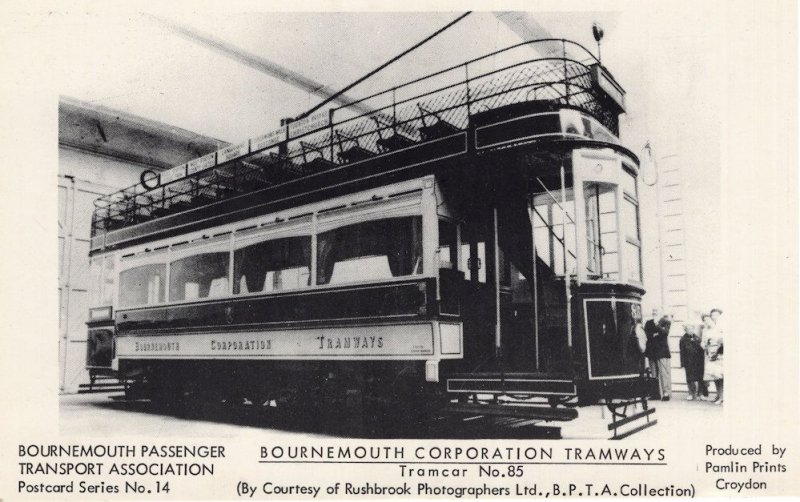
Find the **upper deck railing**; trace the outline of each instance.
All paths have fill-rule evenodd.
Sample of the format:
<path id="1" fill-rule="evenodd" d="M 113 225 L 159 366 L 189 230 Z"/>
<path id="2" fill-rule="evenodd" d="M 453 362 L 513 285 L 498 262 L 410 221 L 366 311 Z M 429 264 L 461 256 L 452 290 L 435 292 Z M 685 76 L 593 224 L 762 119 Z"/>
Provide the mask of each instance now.
<path id="1" fill-rule="evenodd" d="M 516 103 L 535 101 L 579 109 L 593 116 L 608 130 L 617 135 L 619 109 L 609 105 L 609 93 L 597 85 L 599 61 L 581 44 L 561 39 L 546 39 L 521 43 L 462 63 L 291 123 L 267 134 L 226 148 L 161 173 L 147 184 L 138 184 L 96 200 L 91 235 L 132 225 L 314 174 L 440 138 L 469 129 L 471 116 Z M 608 74 L 602 73 L 608 82 L 616 86 Z"/>

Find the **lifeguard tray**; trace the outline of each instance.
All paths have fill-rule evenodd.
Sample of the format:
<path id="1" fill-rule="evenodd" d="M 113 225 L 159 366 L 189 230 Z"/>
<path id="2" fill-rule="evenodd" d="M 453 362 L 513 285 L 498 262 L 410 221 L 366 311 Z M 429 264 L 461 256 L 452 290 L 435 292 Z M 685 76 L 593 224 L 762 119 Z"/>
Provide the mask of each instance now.
<path id="1" fill-rule="evenodd" d="M 97 199 L 92 221 L 92 251 L 113 247 L 141 236 L 157 234 L 156 220 L 192 211 L 201 220 L 220 213 L 220 201 L 233 201 L 222 212 L 267 205 L 283 192 L 274 189 L 315 177 L 314 189 L 345 182 L 347 178 L 366 175 L 360 164 L 372 163 L 379 170 L 387 171 L 441 159 L 524 142 L 576 137 L 618 145 L 618 116 L 624 109 L 624 91 L 590 51 L 575 42 L 559 39 L 545 39 L 521 43 L 431 74 L 355 101 L 293 122 L 261 136 L 231 146 L 160 173 L 150 173 L 138 184 Z M 518 115 L 521 108 L 528 117 L 538 117 L 535 123 L 515 123 L 512 127 L 528 129 L 526 133 L 508 135 L 503 124 Z M 327 183 L 318 179 L 327 173 L 337 173 Z M 376 163 L 376 159 L 393 155 L 392 162 Z M 467 139 L 466 132 L 474 130 L 474 141 Z M 505 139 L 501 142 L 492 139 L 499 134 Z"/>

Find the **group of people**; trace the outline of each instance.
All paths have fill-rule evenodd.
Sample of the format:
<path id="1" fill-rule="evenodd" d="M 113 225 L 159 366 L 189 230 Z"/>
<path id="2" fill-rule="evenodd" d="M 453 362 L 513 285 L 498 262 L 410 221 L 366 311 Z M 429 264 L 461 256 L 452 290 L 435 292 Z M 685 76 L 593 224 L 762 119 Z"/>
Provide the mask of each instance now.
<path id="1" fill-rule="evenodd" d="M 702 316 L 702 321 L 700 325 L 688 323 L 684 325 L 684 334 L 679 343 L 681 364 L 685 371 L 689 394 L 686 400 L 708 399 L 709 394 L 708 383 L 714 382 L 716 395 L 713 400 L 714 404 L 722 405 L 724 398 L 723 359 L 724 351 L 724 337 L 725 329 L 721 310 L 716 308 Z"/>
<path id="2" fill-rule="evenodd" d="M 679 343 L 681 367 L 685 370 L 689 394 L 686 400 L 709 400 L 708 382 L 715 383 L 716 396 L 712 401 L 720 406 L 723 402 L 723 370 L 724 326 L 721 309 L 715 308 L 703 315 L 701 324 L 686 322 L 684 326 L 684 334 Z M 671 356 L 668 339 L 673 317 L 662 314 L 659 309 L 654 309 L 650 320 L 645 323 L 643 329 L 646 340 L 644 355 L 648 358 L 651 375 L 658 380 L 658 390 L 653 397 L 666 401 L 670 400 L 672 383 L 671 378 Z"/>

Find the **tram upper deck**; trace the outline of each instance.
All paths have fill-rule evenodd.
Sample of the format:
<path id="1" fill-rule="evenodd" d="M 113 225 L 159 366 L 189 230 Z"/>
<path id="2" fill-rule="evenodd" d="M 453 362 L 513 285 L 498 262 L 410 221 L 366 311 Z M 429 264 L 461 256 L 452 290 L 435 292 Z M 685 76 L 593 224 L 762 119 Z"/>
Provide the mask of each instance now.
<path id="1" fill-rule="evenodd" d="M 92 224 L 91 254 L 253 217 L 385 183 L 436 173 L 441 167 L 495 151 L 546 143 L 550 152 L 558 142 L 573 148 L 586 146 L 611 148 L 636 162 L 634 155 L 622 146 L 618 138 L 618 114 L 624 111 L 624 91 L 597 59 L 581 45 L 565 40 L 548 39 L 521 43 L 306 118 L 293 121 L 272 132 L 229 147 L 152 176 L 141 183 L 96 200 Z"/>

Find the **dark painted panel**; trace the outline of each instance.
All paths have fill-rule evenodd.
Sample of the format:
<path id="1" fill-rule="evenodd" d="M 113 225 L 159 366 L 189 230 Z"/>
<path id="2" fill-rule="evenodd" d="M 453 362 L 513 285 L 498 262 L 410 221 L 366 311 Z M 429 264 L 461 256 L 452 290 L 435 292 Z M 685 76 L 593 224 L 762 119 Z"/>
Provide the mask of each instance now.
<path id="1" fill-rule="evenodd" d="M 427 318 L 436 314 L 434 279 L 420 279 L 407 282 L 372 286 L 350 287 L 341 289 L 321 290 L 273 295 L 264 297 L 234 298 L 155 308 L 145 308 L 117 312 L 117 324 L 119 332 L 158 330 L 235 329 L 243 325 L 294 326 L 301 324 L 315 324 L 342 321 L 350 322 L 364 320 L 372 322 L 395 318 Z"/>
<path id="2" fill-rule="evenodd" d="M 558 115 L 541 115 L 530 117 L 523 117 L 515 119 L 502 123 L 484 127 L 476 130 L 476 147 L 481 148 L 523 138 L 539 135 L 556 133 L 561 134 L 561 127 L 560 120 Z"/>
<path id="3" fill-rule="evenodd" d="M 87 344 L 87 350 L 86 363 L 87 367 L 111 367 L 111 362 L 113 355 L 113 329 L 90 329 L 88 333 Z"/>
<path id="4" fill-rule="evenodd" d="M 452 392 L 467 392 L 471 391 L 488 392 L 523 392 L 563 394 L 575 394 L 575 388 L 572 381 L 541 380 L 537 381 L 531 380 L 524 381 L 483 379 L 477 378 L 468 380 L 452 379 L 448 379 L 448 390 Z"/>

